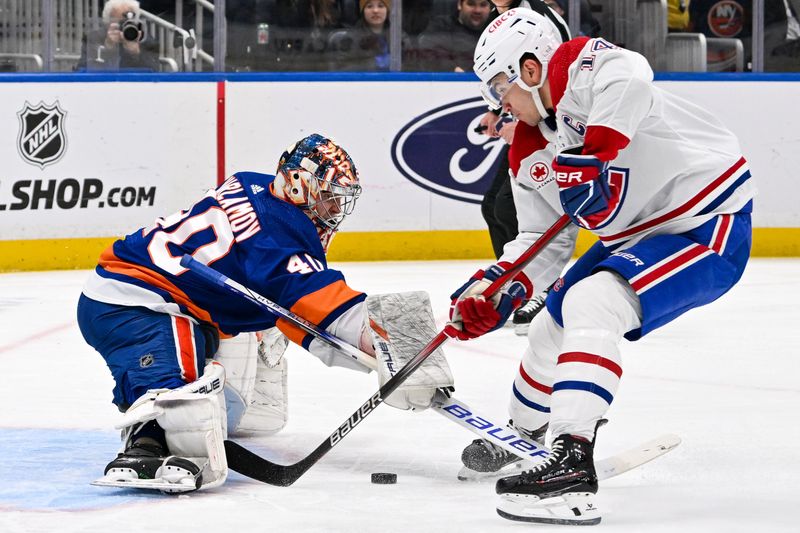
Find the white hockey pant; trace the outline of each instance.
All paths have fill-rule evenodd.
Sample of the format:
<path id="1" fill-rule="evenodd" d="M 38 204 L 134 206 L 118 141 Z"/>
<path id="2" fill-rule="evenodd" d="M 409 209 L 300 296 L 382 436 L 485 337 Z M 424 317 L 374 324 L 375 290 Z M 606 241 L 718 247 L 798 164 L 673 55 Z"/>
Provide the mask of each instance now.
<path id="1" fill-rule="evenodd" d="M 563 328 L 557 325 L 549 313 L 540 313 L 534 318 L 528 333 L 529 343 L 514 382 L 510 408 L 511 418 L 518 427 L 536 429 L 549 422 L 552 435 L 570 434 L 592 439 L 597 421 L 604 416 L 617 390 L 622 372 L 622 363 L 618 345 L 624 333 L 638 327 L 641 322 L 641 309 L 638 297 L 628 283 L 616 274 L 608 271 L 601 271 L 582 280 L 569 289 L 562 303 Z"/>

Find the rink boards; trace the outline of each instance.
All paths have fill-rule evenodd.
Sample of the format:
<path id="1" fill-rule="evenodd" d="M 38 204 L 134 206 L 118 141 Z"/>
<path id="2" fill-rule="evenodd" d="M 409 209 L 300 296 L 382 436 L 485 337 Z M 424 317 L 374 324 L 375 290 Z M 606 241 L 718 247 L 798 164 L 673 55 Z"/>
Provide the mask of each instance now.
<path id="1" fill-rule="evenodd" d="M 489 139 L 472 131 L 486 108 L 477 96 L 477 82 L 469 75 L 260 74 L 236 76 L 192 74 L 179 76 L 140 75 L 133 79 L 121 75 L 15 76 L 0 79 L 0 186 L 0 271 L 91 267 L 103 248 L 118 236 L 185 207 L 228 174 L 244 169 L 273 173 L 278 157 L 290 142 L 316 131 L 333 137 L 351 153 L 362 176 L 364 195 L 332 247 L 332 260 L 444 259 L 492 257 L 479 202 L 494 173 L 503 148 L 501 141 Z M 710 109 L 739 136 L 759 188 L 754 217 L 755 235 L 754 256 L 800 255 L 800 212 L 794 203 L 794 170 L 800 167 L 800 143 L 792 119 L 800 77 L 784 75 L 702 77 L 674 76 L 659 81 L 660 86 Z M 591 236 L 582 235 L 579 251 L 592 242 Z"/>

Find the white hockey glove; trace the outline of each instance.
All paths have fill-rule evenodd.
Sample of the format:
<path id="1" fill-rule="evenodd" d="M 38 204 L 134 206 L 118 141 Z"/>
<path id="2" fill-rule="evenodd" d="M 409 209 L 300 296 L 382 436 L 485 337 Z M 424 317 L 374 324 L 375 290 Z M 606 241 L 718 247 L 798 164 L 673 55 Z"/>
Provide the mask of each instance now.
<path id="1" fill-rule="evenodd" d="M 371 295 L 366 299 L 368 319 L 368 326 L 378 363 L 379 382 L 381 386 L 389 380 L 437 334 L 428 293 L 416 292 L 376 295 Z M 430 407 L 437 389 L 453 390 L 453 377 L 443 352 L 440 347 L 385 400 L 388 405 L 405 410 L 423 410 Z"/>

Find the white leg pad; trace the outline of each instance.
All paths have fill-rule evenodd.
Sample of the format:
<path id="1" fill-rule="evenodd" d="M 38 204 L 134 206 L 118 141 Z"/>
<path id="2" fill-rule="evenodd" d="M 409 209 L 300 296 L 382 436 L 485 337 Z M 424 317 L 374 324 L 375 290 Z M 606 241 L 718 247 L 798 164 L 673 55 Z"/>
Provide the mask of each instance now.
<path id="1" fill-rule="evenodd" d="M 221 485 L 227 477 L 227 463 L 224 448 L 224 441 L 226 437 L 226 414 L 222 392 L 225 382 L 225 371 L 221 364 L 213 362 L 206 366 L 203 376 L 196 381 L 174 390 L 164 389 L 150 391 L 137 400 L 126 413 L 118 427 L 123 430 L 123 451 L 133 429 L 137 424 L 155 419 L 164 430 L 170 454 L 192 460 L 203 470 L 203 489 Z"/>
<path id="2" fill-rule="evenodd" d="M 253 434 L 270 434 L 280 431 L 286 424 L 288 420 L 288 400 L 287 377 L 288 361 L 284 358 L 280 359 L 276 365 L 271 367 L 259 357 L 257 368 L 255 383 L 250 401 L 238 424 L 233 430 L 236 435 Z"/>
<path id="3" fill-rule="evenodd" d="M 288 339 L 275 327 L 263 332 L 255 333 L 243 333 L 233 338 L 222 341 L 214 360 L 221 362 L 225 366 L 227 377 L 225 387 L 225 393 L 228 421 L 228 434 L 233 435 L 258 434 L 272 434 L 283 428 L 288 420 L 287 363 L 283 355 L 288 345 Z"/>
<path id="4" fill-rule="evenodd" d="M 288 419 L 288 396 L 286 388 L 287 363 L 283 355 L 290 341 L 276 327 L 257 333 L 243 333 L 232 338 L 221 341 L 214 360 L 224 364 L 226 373 L 225 396 L 228 419 L 228 434 L 233 435 L 258 434 L 271 434 L 283 429 Z"/>

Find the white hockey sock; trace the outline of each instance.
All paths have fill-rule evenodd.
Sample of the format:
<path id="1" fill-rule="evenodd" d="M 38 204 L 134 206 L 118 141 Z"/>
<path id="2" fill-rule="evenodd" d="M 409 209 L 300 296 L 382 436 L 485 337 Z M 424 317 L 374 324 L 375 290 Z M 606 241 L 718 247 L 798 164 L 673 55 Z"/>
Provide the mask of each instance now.
<path id="1" fill-rule="evenodd" d="M 556 361 L 562 342 L 563 331 L 546 311 L 533 318 L 528 335 L 529 343 L 513 383 L 509 412 L 511 418 L 516 426 L 528 430 L 535 430 L 547 423 L 550 417 L 551 393 Z"/>
<path id="2" fill-rule="evenodd" d="M 582 280 L 569 289 L 563 303 L 562 310 L 564 325 L 563 341 L 554 376 L 550 426 L 553 436 L 566 433 L 592 439 L 594 435 L 596 422 L 604 416 L 616 393 L 622 373 L 622 363 L 618 344 L 624 333 L 639 326 L 641 313 L 638 298 L 626 281 L 613 272 L 601 271 Z"/>

